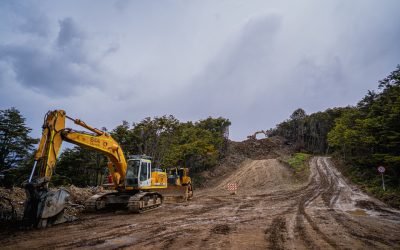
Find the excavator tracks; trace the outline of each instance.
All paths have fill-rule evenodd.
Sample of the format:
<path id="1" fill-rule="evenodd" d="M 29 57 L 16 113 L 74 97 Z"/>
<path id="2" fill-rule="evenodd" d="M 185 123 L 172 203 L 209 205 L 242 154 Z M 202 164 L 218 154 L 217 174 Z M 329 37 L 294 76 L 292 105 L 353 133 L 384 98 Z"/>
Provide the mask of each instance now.
<path id="1" fill-rule="evenodd" d="M 131 197 L 130 198 L 127 206 L 129 210 L 130 211 L 134 213 L 141 213 L 150 211 L 158 208 L 161 207 L 161 206 L 163 202 L 163 198 L 161 194 L 154 192 L 141 192 Z"/>
<path id="2" fill-rule="evenodd" d="M 100 210 L 106 207 L 106 203 L 103 197 L 108 194 L 106 193 L 101 193 L 103 194 L 98 194 L 94 195 L 87 200 L 86 199 L 85 206 L 85 210 L 89 212 L 92 212 Z"/>

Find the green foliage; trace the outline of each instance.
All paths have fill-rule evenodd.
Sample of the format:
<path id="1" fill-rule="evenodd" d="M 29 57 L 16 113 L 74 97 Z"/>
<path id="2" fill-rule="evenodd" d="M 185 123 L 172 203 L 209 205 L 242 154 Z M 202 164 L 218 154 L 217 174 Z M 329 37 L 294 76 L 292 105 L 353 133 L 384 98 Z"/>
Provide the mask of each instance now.
<path id="1" fill-rule="evenodd" d="M 221 137 L 215 137 L 211 131 L 201 128 L 189 122 L 181 125 L 177 130 L 173 142 L 167 152 L 161 164 L 162 167 L 181 166 L 187 166 L 194 172 L 206 169 L 217 164 L 219 153 L 217 149 L 221 141 Z"/>
<path id="2" fill-rule="evenodd" d="M 30 137 L 29 134 L 32 130 L 25 125 L 25 119 L 16 108 L 12 108 L 4 110 L 0 110 L 0 171 L 20 166 L 27 160 L 27 156 L 30 155 L 34 145 L 37 143 L 37 140 Z"/>
<path id="3" fill-rule="evenodd" d="M 153 159 L 155 164 L 159 164 L 165 156 L 171 145 L 174 139 L 177 130 L 180 125 L 180 123 L 173 115 L 168 116 L 156 117 L 152 119 L 149 117 L 146 118 L 139 123 L 133 125 L 132 131 L 133 135 L 133 140 L 131 140 L 131 147 L 134 148 L 131 153 L 134 154 L 145 154 L 151 156 Z"/>
<path id="4" fill-rule="evenodd" d="M 33 153 L 32 153 L 27 156 L 26 155 L 26 160 L 20 163 L 18 167 L 12 168 L 2 171 L 2 174 L 4 174 L 4 179 L 0 180 L 0 186 L 4 186 L 5 187 L 10 188 L 14 186 L 21 186 L 23 182 L 24 182 L 28 179 L 32 169 L 32 167 L 34 163 Z"/>
<path id="5" fill-rule="evenodd" d="M 216 118 L 208 117 L 207 119 L 198 121 L 195 125 L 200 128 L 208 131 L 212 133 L 212 143 L 218 151 L 220 157 L 223 157 L 227 149 L 228 140 L 227 139 L 229 135 L 229 125 L 230 127 L 231 123 L 229 120 L 222 117 Z"/>
<path id="6" fill-rule="evenodd" d="M 319 112 L 307 115 L 304 110 L 300 109 L 295 110 L 289 119 L 277 125 L 276 128 L 272 130 L 271 135 L 277 135 L 285 138 L 286 143 L 293 146 L 297 151 L 305 151 L 315 153 L 324 153 L 328 150 L 327 135 L 335 123 L 335 119 L 340 116 L 342 112 L 349 108 L 332 108 L 334 109 L 329 109 L 323 112 Z"/>
<path id="7" fill-rule="evenodd" d="M 52 178 L 52 184 L 56 186 L 72 184 L 83 187 L 88 186 L 94 186 L 102 184 L 104 180 L 106 172 L 106 165 L 107 161 L 104 155 L 95 151 L 84 148 L 79 147 L 75 147 L 70 149 L 65 149 L 60 156 L 55 171 L 55 173 Z"/>
<path id="8" fill-rule="evenodd" d="M 361 167 L 363 169 L 374 169 L 379 165 L 383 165 L 387 167 L 388 171 L 388 183 L 398 187 L 400 184 L 400 88 L 400 65 L 390 75 L 380 82 L 379 87 L 380 93 L 369 91 L 365 97 L 358 103 L 357 107 L 352 108 L 343 113 L 341 117 L 337 119 L 334 127 L 328 136 L 328 144 L 339 152 L 347 163 Z"/>
<path id="9" fill-rule="evenodd" d="M 298 169 L 308 161 L 310 157 L 310 155 L 305 153 L 296 153 L 287 161 L 289 165 L 295 169 Z"/>
<path id="10" fill-rule="evenodd" d="M 121 125 L 119 125 L 111 131 L 111 134 L 114 139 L 118 142 L 126 154 L 130 154 L 136 150 L 137 148 L 134 146 L 138 144 L 135 144 L 131 143 L 138 140 L 135 136 L 130 129 L 130 125 L 127 121 L 123 121 Z"/>
<path id="11" fill-rule="evenodd" d="M 310 154 L 302 153 L 295 153 L 295 154 L 285 161 L 293 170 L 296 178 L 300 179 L 306 179 L 309 173 L 309 166 L 308 162 L 311 157 L 311 155 Z"/>

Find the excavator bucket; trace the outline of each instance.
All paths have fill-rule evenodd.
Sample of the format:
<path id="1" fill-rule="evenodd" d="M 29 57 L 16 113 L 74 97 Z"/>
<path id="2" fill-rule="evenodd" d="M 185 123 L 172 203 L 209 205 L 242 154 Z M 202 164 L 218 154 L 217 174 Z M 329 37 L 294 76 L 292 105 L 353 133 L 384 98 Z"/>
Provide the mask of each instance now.
<path id="1" fill-rule="evenodd" d="M 163 195 L 165 203 L 169 203 L 184 202 L 192 198 L 193 196 L 193 191 L 190 186 L 186 185 L 187 186 L 179 186 L 175 185 L 173 186 L 169 186 L 166 188 L 162 189 L 158 189 L 157 192 Z"/>
<path id="2" fill-rule="evenodd" d="M 68 202 L 70 194 L 64 189 L 53 190 L 49 190 L 45 187 L 41 185 L 36 185 L 32 183 L 25 184 L 25 188 L 27 196 L 27 200 L 25 204 L 24 219 L 24 225 L 28 227 L 43 228 L 48 226 L 75 220 L 76 218 L 72 216 L 64 215 L 64 210 L 67 202 Z"/>

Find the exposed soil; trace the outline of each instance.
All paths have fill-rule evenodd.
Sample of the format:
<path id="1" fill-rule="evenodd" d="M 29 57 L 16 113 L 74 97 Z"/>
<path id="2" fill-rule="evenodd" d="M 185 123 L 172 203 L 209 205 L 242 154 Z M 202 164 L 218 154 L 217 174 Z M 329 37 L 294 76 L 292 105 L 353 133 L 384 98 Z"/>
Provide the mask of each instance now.
<path id="1" fill-rule="evenodd" d="M 310 162 L 310 178 L 306 181 L 300 182 L 294 178 L 289 168 L 273 158 L 263 159 L 255 159 L 247 158 L 220 178 L 216 176 L 211 187 L 195 191 L 193 199 L 185 203 L 165 204 L 162 208 L 143 214 L 131 214 L 122 211 L 91 214 L 83 214 L 78 221 L 55 226 L 48 229 L 13 232 L 4 232 L 0 234 L 0 244 L 3 249 L 37 248 L 88 249 L 228 249 L 400 249 L 400 211 L 391 208 L 373 198 L 368 196 L 349 184 L 335 168 L 328 157 L 315 157 Z M 233 195 L 226 189 L 229 182 L 238 184 L 237 194 Z"/>

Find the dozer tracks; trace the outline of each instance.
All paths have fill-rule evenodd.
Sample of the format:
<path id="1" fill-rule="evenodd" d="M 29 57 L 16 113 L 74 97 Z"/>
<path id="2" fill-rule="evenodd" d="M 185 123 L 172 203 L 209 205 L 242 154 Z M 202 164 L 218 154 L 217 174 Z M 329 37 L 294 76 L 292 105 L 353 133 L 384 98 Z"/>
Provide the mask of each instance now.
<path id="1" fill-rule="evenodd" d="M 129 199 L 127 207 L 128 207 L 129 211 L 133 212 L 134 213 L 141 213 L 150 211 L 158 208 L 161 207 L 161 206 L 163 202 L 163 198 L 161 194 L 154 192 L 142 192 L 133 196 Z"/>

